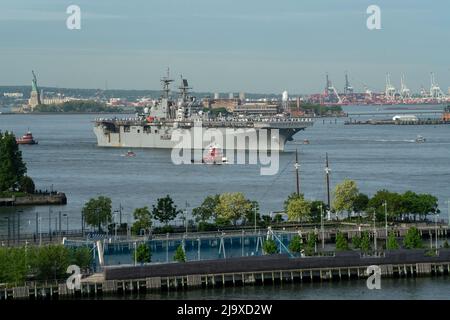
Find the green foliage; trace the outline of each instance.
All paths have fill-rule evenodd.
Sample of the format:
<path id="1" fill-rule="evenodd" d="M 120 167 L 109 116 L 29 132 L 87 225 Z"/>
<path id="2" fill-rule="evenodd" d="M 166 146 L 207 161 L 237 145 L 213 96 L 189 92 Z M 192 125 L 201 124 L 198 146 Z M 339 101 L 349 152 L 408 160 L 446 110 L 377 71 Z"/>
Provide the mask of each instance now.
<path id="1" fill-rule="evenodd" d="M 182 212 L 181 210 L 178 210 L 172 199 L 168 194 L 166 197 L 161 198 L 157 199 L 157 206 L 153 205 L 152 213 L 153 217 L 162 223 L 166 224 L 166 225 L 171 221 L 176 218 L 178 214 Z"/>
<path id="2" fill-rule="evenodd" d="M 136 248 L 136 261 L 140 263 L 146 263 L 151 262 L 151 250 L 148 244 L 144 243 L 140 243 Z"/>
<path id="3" fill-rule="evenodd" d="M 450 246 L 448 240 L 444 240 L 446 241 L 443 243 L 443 248 L 448 249 L 450 248 Z"/>
<path id="4" fill-rule="evenodd" d="M 77 248 L 70 248 L 69 250 L 69 254 L 70 264 L 76 265 L 80 267 L 80 269 L 86 269 L 90 267 L 93 262 L 93 256 L 91 252 L 91 249 L 87 247 L 79 247 Z"/>
<path id="5" fill-rule="evenodd" d="M 278 224 L 283 222 L 283 216 L 280 214 L 278 213 L 274 215 L 273 220 L 274 223 Z"/>
<path id="6" fill-rule="evenodd" d="M 326 213 L 327 205 L 322 201 L 316 200 L 311 202 L 311 208 L 310 217 L 312 222 L 319 223 L 321 222 L 321 216 L 320 218 L 321 212 L 321 208 L 320 208 L 322 205 L 322 213 L 324 218 L 326 217 Z"/>
<path id="7" fill-rule="evenodd" d="M 362 234 L 360 245 L 360 248 L 362 252 L 367 253 L 371 250 L 371 241 L 369 235 L 370 234 L 366 231 L 365 230 Z"/>
<path id="8" fill-rule="evenodd" d="M 271 239 L 267 239 L 269 240 L 264 241 L 263 246 L 262 246 L 264 254 L 269 255 L 275 254 L 278 252 L 278 248 L 276 243 L 275 240 Z"/>
<path id="9" fill-rule="evenodd" d="M 354 249 L 358 249 L 361 248 L 361 244 L 362 238 L 360 236 L 356 235 L 352 238 L 352 245 Z"/>
<path id="10" fill-rule="evenodd" d="M 309 201 L 305 200 L 303 194 L 300 194 L 300 195 L 288 201 L 287 210 L 288 219 L 291 221 L 306 221 L 310 219 L 311 211 L 311 204 Z"/>
<path id="11" fill-rule="evenodd" d="M 225 193 L 221 194 L 219 198 L 219 202 L 216 207 L 217 217 L 225 221 L 230 222 L 234 225 L 237 226 L 237 221 L 241 219 L 246 216 L 248 212 L 252 210 L 253 206 L 251 202 L 241 193 L 237 192 L 238 193 Z"/>
<path id="12" fill-rule="evenodd" d="M 311 233 L 308 234 L 308 236 L 305 250 L 305 254 L 310 256 L 313 255 L 314 255 L 317 241 L 317 235 L 311 232 Z"/>
<path id="13" fill-rule="evenodd" d="M 313 113 L 314 114 L 318 116 L 327 116 L 340 114 L 342 111 L 342 107 L 338 105 L 332 106 L 325 106 L 318 104 L 306 103 L 302 103 L 299 108 L 309 114 Z M 296 110 L 296 108 L 297 108 L 295 104 L 291 104 L 291 106 L 292 110 Z"/>
<path id="14" fill-rule="evenodd" d="M 203 223 L 207 222 L 216 216 L 216 206 L 218 205 L 219 201 L 220 195 L 216 194 L 211 196 L 211 195 L 206 197 L 203 202 L 199 207 L 193 209 L 192 214 L 196 221 L 196 222 L 200 223 L 203 222 Z"/>
<path id="15" fill-rule="evenodd" d="M 54 245 L 50 246 L 44 246 L 40 248 L 37 253 L 36 260 L 37 278 L 41 280 L 55 280 L 62 279 L 66 277 L 66 272 L 67 268 L 70 264 L 70 256 L 68 248 L 61 245 Z"/>
<path id="16" fill-rule="evenodd" d="M 29 272 L 29 267 L 26 260 L 26 253 L 25 248 L 2 247 L 0 250 L 0 283 L 21 284 L 26 278 Z"/>
<path id="17" fill-rule="evenodd" d="M 336 236 L 336 250 L 339 251 L 344 251 L 349 250 L 348 242 L 347 240 L 341 232 L 338 232 Z"/>
<path id="18" fill-rule="evenodd" d="M 197 229 L 199 232 L 212 231 L 216 231 L 218 227 L 217 225 L 213 223 L 203 222 L 199 222 L 198 225 Z"/>
<path id="19" fill-rule="evenodd" d="M 388 236 L 386 248 L 388 250 L 394 250 L 399 249 L 399 245 L 395 234 L 394 232 L 390 232 Z"/>
<path id="20" fill-rule="evenodd" d="M 349 214 L 353 210 L 357 197 L 358 199 L 359 191 L 356 182 L 352 180 L 345 179 L 342 183 L 336 185 L 333 195 L 333 201 L 332 206 L 335 211 L 340 212 L 347 211 Z"/>
<path id="21" fill-rule="evenodd" d="M 102 225 L 112 222 L 111 203 L 112 203 L 110 198 L 102 196 L 99 196 L 97 199 L 93 198 L 88 201 L 84 206 L 82 210 L 83 215 L 86 223 L 89 225 L 98 227 L 99 233 L 102 229 Z"/>
<path id="22" fill-rule="evenodd" d="M 156 227 L 153 229 L 153 233 L 158 234 L 163 234 L 172 233 L 174 232 L 174 228 L 170 225 L 165 225 L 160 227 Z"/>
<path id="23" fill-rule="evenodd" d="M 303 245 L 301 237 L 299 235 L 295 235 L 291 240 L 288 247 L 289 250 L 294 253 L 299 253 L 302 251 L 303 247 Z"/>
<path id="24" fill-rule="evenodd" d="M 250 209 L 245 211 L 244 216 L 246 225 L 247 224 L 254 225 L 255 223 L 255 213 L 256 215 L 256 223 L 258 226 L 259 222 L 260 224 L 261 218 L 259 211 L 259 205 L 257 201 L 251 201 L 251 207 Z"/>
<path id="25" fill-rule="evenodd" d="M 22 154 L 16 141 L 14 134 L 8 132 L 2 133 L 0 130 L 0 192 L 9 190 L 14 191 L 19 187 L 20 181 L 27 171 L 26 166 L 22 159 Z"/>
<path id="26" fill-rule="evenodd" d="M 421 236 L 419 231 L 416 227 L 412 227 L 410 228 L 409 228 L 404 238 L 403 242 L 403 246 L 408 249 L 422 248 L 423 245 Z"/>
<path id="27" fill-rule="evenodd" d="M 30 177 L 26 176 L 24 176 L 20 178 L 19 183 L 19 191 L 22 192 L 29 194 L 33 194 L 35 191 L 35 185 L 33 181 Z"/>
<path id="28" fill-rule="evenodd" d="M 48 105 L 42 104 L 37 106 L 32 110 L 35 112 L 49 112 L 53 113 L 62 112 L 73 112 L 75 113 L 80 112 L 84 112 L 88 113 L 93 112 L 118 112 L 123 111 L 117 107 L 107 106 L 103 103 L 90 100 L 89 101 L 83 100 L 77 100 L 65 102 L 61 104 L 56 104 Z"/>
<path id="29" fill-rule="evenodd" d="M 150 230 L 152 226 L 152 217 L 148 207 L 142 207 L 144 208 L 139 208 L 135 209 L 133 214 L 135 221 L 132 226 L 132 231 L 135 235 L 139 235 L 142 229 L 143 230 L 147 233 L 151 231 Z"/>
<path id="30" fill-rule="evenodd" d="M 182 245 L 179 245 L 176 250 L 174 255 L 173 260 L 179 262 L 186 262 L 186 255 L 184 250 L 183 249 Z"/>
<path id="31" fill-rule="evenodd" d="M 361 193 L 360 192 L 354 200 L 353 204 L 353 208 L 352 208 L 354 212 L 361 213 L 365 211 L 367 209 L 369 201 L 369 197 L 365 194 Z"/>

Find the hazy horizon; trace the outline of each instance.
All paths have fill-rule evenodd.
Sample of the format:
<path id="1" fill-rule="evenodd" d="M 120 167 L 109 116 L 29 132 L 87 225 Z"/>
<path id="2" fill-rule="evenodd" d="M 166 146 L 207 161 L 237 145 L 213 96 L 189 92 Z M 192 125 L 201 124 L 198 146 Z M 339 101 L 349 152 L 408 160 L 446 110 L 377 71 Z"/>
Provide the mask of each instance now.
<path id="1" fill-rule="evenodd" d="M 399 88 L 401 75 L 405 74 L 407 84 L 413 92 L 418 92 L 421 86 L 430 88 L 430 72 L 434 72 L 441 89 L 447 94 L 450 83 L 450 64 L 447 57 L 450 47 L 448 43 L 450 2 L 441 0 L 429 3 L 418 0 L 379 1 L 351 0 L 338 2 L 330 0 L 281 1 L 193 0 L 188 2 L 180 0 L 136 0 L 131 3 L 114 0 L 106 2 L 87 0 L 3 0 L 0 6 L 0 49 L 2 53 L 0 61 L 0 86 L 27 85 L 31 84 L 31 69 L 36 71 L 40 87 L 125 90 L 159 90 L 159 80 L 169 66 L 173 78 L 178 80 L 181 74 L 187 78 L 195 92 L 215 92 L 280 93 L 284 90 L 298 94 L 320 93 L 325 85 L 326 72 L 339 92 L 343 90 L 345 71 L 349 74 L 350 81 L 357 92 L 363 91 L 364 84 L 374 91 L 383 91 L 386 73 L 390 73 L 393 84 Z M 81 8 L 81 30 L 68 30 L 66 26 L 66 8 L 73 3 Z M 369 31 L 366 26 L 367 7 L 373 4 L 380 6 L 382 29 Z"/>

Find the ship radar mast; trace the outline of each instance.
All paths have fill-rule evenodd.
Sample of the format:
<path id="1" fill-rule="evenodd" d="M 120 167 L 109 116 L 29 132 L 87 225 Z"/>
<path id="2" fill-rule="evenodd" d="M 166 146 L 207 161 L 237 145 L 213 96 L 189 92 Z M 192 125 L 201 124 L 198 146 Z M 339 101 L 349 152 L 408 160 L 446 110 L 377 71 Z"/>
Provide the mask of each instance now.
<path id="1" fill-rule="evenodd" d="M 163 86 L 163 97 L 167 99 L 169 99 L 170 90 L 169 86 L 171 85 L 169 84 L 175 80 L 171 79 L 170 78 L 169 73 L 170 71 L 168 67 L 167 69 L 167 73 L 165 77 L 161 78 L 161 80 L 160 80 Z"/>
<path id="2" fill-rule="evenodd" d="M 189 87 L 187 79 L 184 79 L 182 75 L 180 75 L 181 80 L 181 84 L 179 88 L 180 92 L 180 95 L 184 102 L 185 101 L 186 101 L 190 88 L 191 89 L 193 88 Z"/>

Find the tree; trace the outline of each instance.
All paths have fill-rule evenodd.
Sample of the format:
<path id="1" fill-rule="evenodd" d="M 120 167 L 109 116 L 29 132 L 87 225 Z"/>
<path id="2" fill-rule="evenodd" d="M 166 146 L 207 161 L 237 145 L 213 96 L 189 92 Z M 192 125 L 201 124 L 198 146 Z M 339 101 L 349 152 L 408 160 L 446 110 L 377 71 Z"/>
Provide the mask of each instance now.
<path id="1" fill-rule="evenodd" d="M 308 234 L 308 236 L 305 251 L 306 255 L 314 255 L 317 241 L 317 235 L 311 232 L 311 233 Z"/>
<path id="2" fill-rule="evenodd" d="M 336 185 L 333 196 L 334 196 L 332 206 L 335 211 L 340 212 L 347 211 L 349 215 L 352 210 L 353 210 L 355 202 L 359 194 L 359 190 L 358 190 L 356 182 L 352 180 L 345 179 L 342 183 Z"/>
<path id="3" fill-rule="evenodd" d="M 93 261 L 93 256 L 90 249 L 87 247 L 80 247 L 76 248 L 73 248 L 69 249 L 69 254 L 70 264 L 76 265 L 78 266 L 82 269 L 86 269 L 90 267 Z"/>
<path id="4" fill-rule="evenodd" d="M 306 221 L 310 219 L 311 211 L 311 204 L 309 201 L 305 200 L 303 195 L 301 193 L 299 196 L 291 199 L 288 203 L 287 207 L 287 211 L 288 219 L 291 221 L 296 221 L 300 222 L 302 221 Z"/>
<path id="5" fill-rule="evenodd" d="M 68 249 L 62 245 L 51 245 L 39 248 L 37 255 L 37 276 L 39 280 L 51 280 L 49 279 L 57 280 L 66 278 L 66 270 L 70 263 L 70 257 Z"/>
<path id="6" fill-rule="evenodd" d="M 238 220 L 243 218 L 247 212 L 252 210 L 252 204 L 243 194 L 238 192 L 239 193 L 227 193 L 221 194 L 219 198 L 219 202 L 216 208 L 217 217 L 231 223 L 236 226 Z"/>
<path id="7" fill-rule="evenodd" d="M 264 254 L 269 255 L 275 254 L 278 252 L 278 248 L 276 243 L 273 239 L 269 239 L 265 241 L 264 240 L 263 246 L 262 246 Z"/>
<path id="8" fill-rule="evenodd" d="M 368 206 L 369 201 L 369 197 L 365 194 L 361 193 L 359 193 L 355 199 L 353 203 L 353 208 L 351 209 L 355 212 L 360 213 L 358 214 L 365 212 Z"/>
<path id="9" fill-rule="evenodd" d="M 361 251 L 365 253 L 368 253 L 371 249 L 371 243 L 369 235 L 370 234 L 366 231 L 365 230 L 362 234 L 360 246 Z"/>
<path id="10" fill-rule="evenodd" d="M 255 217 L 257 225 L 261 220 L 261 217 L 259 211 L 259 205 L 257 201 L 250 201 L 251 205 L 251 208 L 249 209 L 244 213 L 245 221 L 246 224 L 254 225 L 255 223 Z"/>
<path id="11" fill-rule="evenodd" d="M 385 220 L 385 210 L 384 203 L 387 202 L 387 207 L 388 219 L 393 220 L 400 217 L 400 218 L 406 213 L 405 208 L 403 202 L 403 198 L 401 194 L 400 194 L 383 189 L 376 192 L 376 194 L 369 200 L 368 207 L 374 209 L 376 213 L 377 220 Z"/>
<path id="12" fill-rule="evenodd" d="M 219 197 L 221 196 L 217 194 L 211 196 L 211 195 L 206 197 L 203 202 L 199 207 L 193 209 L 192 214 L 197 222 L 203 223 L 207 222 L 216 216 L 216 208 L 219 202 Z"/>
<path id="13" fill-rule="evenodd" d="M 288 210 L 288 206 L 290 202 L 290 201 L 301 197 L 302 196 L 303 196 L 302 194 L 298 194 L 295 192 L 296 193 L 291 193 L 288 197 L 284 202 L 284 211 L 286 214 Z"/>
<path id="14" fill-rule="evenodd" d="M 291 240 L 288 248 L 291 252 L 295 253 L 299 253 L 301 252 L 303 248 L 303 244 L 302 239 L 299 235 L 295 235 Z"/>
<path id="15" fill-rule="evenodd" d="M 110 198 L 102 196 L 99 196 L 97 199 L 93 198 L 88 201 L 84 206 L 82 210 L 83 215 L 86 223 L 89 225 L 98 227 L 98 231 L 101 232 L 102 230 L 102 225 L 112 222 L 111 203 L 112 203 Z"/>
<path id="16" fill-rule="evenodd" d="M 347 240 L 341 232 L 338 232 L 336 236 L 336 250 L 339 251 L 344 251 L 349 250 L 348 242 Z"/>
<path id="17" fill-rule="evenodd" d="M 443 248 L 448 249 L 450 248 L 450 246 L 448 240 L 444 240 L 446 241 L 443 243 Z"/>
<path id="18" fill-rule="evenodd" d="M 35 185 L 33 181 L 30 177 L 26 176 L 24 176 L 20 178 L 19 185 L 19 191 L 24 192 L 29 194 L 33 194 L 35 191 Z"/>
<path id="19" fill-rule="evenodd" d="M 178 214 L 182 212 L 181 210 L 178 210 L 172 199 L 168 194 L 166 197 L 161 198 L 157 199 L 157 206 L 153 205 L 152 213 L 153 217 L 162 223 L 166 225 L 171 221 L 176 218 Z"/>
<path id="20" fill-rule="evenodd" d="M 362 238 L 360 236 L 356 235 L 353 237 L 352 238 L 352 244 L 354 249 L 358 249 L 361 248 L 361 244 Z"/>
<path id="21" fill-rule="evenodd" d="M 399 249 L 399 245 L 398 243 L 394 232 L 390 232 L 388 236 L 386 247 L 387 250 L 394 250 Z"/>
<path id="22" fill-rule="evenodd" d="M 7 130 L 4 134 L 0 132 L 0 191 L 6 191 L 10 190 L 15 191 L 19 185 L 20 179 L 25 175 L 27 170 L 25 164 L 22 159 L 22 154 L 19 148 L 15 138 L 14 134 L 10 133 Z"/>
<path id="23" fill-rule="evenodd" d="M 274 215 L 273 219 L 273 223 L 278 224 L 282 223 L 283 222 L 283 218 L 282 214 L 278 213 Z"/>
<path id="24" fill-rule="evenodd" d="M 141 229 L 142 231 L 143 229 L 145 233 L 150 232 L 152 225 L 152 217 L 148 207 L 145 207 L 141 208 L 136 208 L 133 214 L 135 220 L 136 220 L 133 224 L 132 229 L 133 233 L 137 235 L 140 234 Z"/>
<path id="25" fill-rule="evenodd" d="M 144 243 L 140 243 L 136 248 L 136 261 L 140 263 L 146 263 L 151 262 L 151 250 L 148 244 Z"/>
<path id="26" fill-rule="evenodd" d="M 413 227 L 409 228 L 404 238 L 403 242 L 403 246 L 408 249 L 422 248 L 423 244 L 422 243 L 422 239 L 419 231 L 416 227 Z"/>
<path id="27" fill-rule="evenodd" d="M 173 258 L 175 260 L 173 261 L 182 262 L 186 262 L 186 255 L 184 250 L 181 244 L 177 248 Z"/>
<path id="28" fill-rule="evenodd" d="M 316 200 L 311 202 L 311 208 L 310 217 L 312 222 L 319 223 L 321 222 L 321 218 L 320 216 L 322 212 L 324 219 L 326 216 L 326 212 L 327 206 L 323 201 Z M 322 206 L 322 211 L 321 209 Z"/>

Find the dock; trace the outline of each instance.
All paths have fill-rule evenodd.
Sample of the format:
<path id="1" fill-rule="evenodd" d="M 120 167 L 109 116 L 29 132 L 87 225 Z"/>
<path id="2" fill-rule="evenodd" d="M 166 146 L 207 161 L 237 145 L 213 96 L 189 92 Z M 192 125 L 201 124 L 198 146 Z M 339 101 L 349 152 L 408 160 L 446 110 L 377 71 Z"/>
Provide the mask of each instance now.
<path id="1" fill-rule="evenodd" d="M 292 283 L 334 281 L 342 281 L 350 279 L 364 279 L 368 277 L 367 268 L 374 265 L 380 267 L 382 277 L 408 278 L 426 276 L 442 276 L 450 274 L 450 249 L 439 249 L 436 255 L 430 255 L 427 250 L 404 250 L 399 250 L 374 253 L 366 255 L 358 251 L 337 252 L 331 256 L 290 258 L 286 255 L 274 255 L 234 258 L 223 260 L 195 261 L 180 263 L 149 264 L 137 266 L 127 266 L 105 267 L 102 273 L 95 274 L 81 280 L 81 286 L 77 289 L 68 289 L 65 282 L 60 283 L 30 284 L 22 287 L 8 288 L 0 288 L 0 299 L 59 299 L 79 297 L 95 297 L 113 295 L 124 295 L 134 293 L 144 294 L 148 292 L 155 292 L 200 288 L 255 285 L 267 285 L 281 283 Z"/>
<path id="2" fill-rule="evenodd" d="M 347 125 L 448 125 L 450 124 L 450 120 L 445 120 L 439 119 L 435 118 L 437 119 L 420 119 L 416 121 L 410 121 L 400 120 L 402 121 L 396 120 L 376 120 L 372 119 L 366 120 L 354 120 L 350 119 L 349 121 L 345 121 L 344 124 Z"/>

